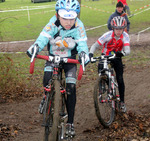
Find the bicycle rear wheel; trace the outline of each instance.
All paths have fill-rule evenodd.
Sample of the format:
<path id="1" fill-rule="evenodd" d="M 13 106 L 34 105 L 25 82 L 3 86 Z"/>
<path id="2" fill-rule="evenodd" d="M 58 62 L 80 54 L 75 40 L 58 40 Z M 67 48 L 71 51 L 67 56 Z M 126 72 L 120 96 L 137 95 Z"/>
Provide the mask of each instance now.
<path id="1" fill-rule="evenodd" d="M 46 110 L 48 116 L 47 123 L 46 127 L 45 125 L 45 130 L 44 141 L 57 141 L 58 137 L 58 128 L 60 120 L 60 114 L 59 116 L 60 110 L 60 103 L 61 99 L 60 88 L 60 84 L 59 80 L 54 80 L 54 88 L 53 92 L 54 90 L 54 95 L 52 99 L 52 102 L 49 101 L 48 105 L 49 105 L 47 108 L 47 112 Z M 49 111 L 48 109 L 50 109 L 50 113 Z M 51 104 L 51 108 L 50 106 L 50 103 Z"/>
<path id="2" fill-rule="evenodd" d="M 98 78 L 94 88 L 94 103 L 96 114 L 97 117 L 100 123 L 105 127 L 109 127 L 113 121 L 114 120 L 115 112 L 114 105 L 114 101 L 112 100 L 110 100 L 110 98 L 108 94 L 110 91 L 110 87 L 112 87 L 108 85 L 111 83 L 108 82 L 109 80 L 107 75 L 103 75 Z"/>

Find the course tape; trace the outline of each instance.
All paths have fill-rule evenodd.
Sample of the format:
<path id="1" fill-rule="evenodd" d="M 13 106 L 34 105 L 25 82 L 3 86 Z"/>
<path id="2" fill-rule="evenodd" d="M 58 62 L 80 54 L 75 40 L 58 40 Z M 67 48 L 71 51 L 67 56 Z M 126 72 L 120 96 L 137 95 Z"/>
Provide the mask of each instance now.
<path id="1" fill-rule="evenodd" d="M 35 39 L 31 39 L 31 40 L 17 41 L 5 42 L 0 42 L 0 44 L 8 44 L 21 43 L 26 42 L 35 41 Z M 86 29 L 86 31 L 88 31 L 96 29 L 107 25 L 108 24 L 104 24 L 104 25 L 97 26 L 92 28 Z"/>
<path id="2" fill-rule="evenodd" d="M 139 41 L 140 37 L 140 35 L 141 33 L 146 31 L 149 30 L 150 30 L 150 27 L 147 28 L 143 30 L 138 32 L 137 41 Z"/>
<path id="3" fill-rule="evenodd" d="M 134 12 L 138 11 L 145 8 L 150 6 L 150 4 L 146 5 L 142 7 L 135 10 L 134 11 Z M 133 12 L 133 11 L 132 11 L 132 12 Z"/>
<path id="4" fill-rule="evenodd" d="M 149 8 L 143 10 L 134 14 L 134 16 L 144 12 L 148 10 L 150 10 L 150 6 Z"/>
<path id="5" fill-rule="evenodd" d="M 81 4 L 82 7 L 84 7 L 94 10 L 106 13 L 112 13 L 114 12 L 107 11 L 100 9 L 94 8 L 89 6 L 83 5 Z M 135 10 L 133 11 L 135 12 L 150 6 L 150 4 L 149 4 L 147 5 L 146 5 Z M 132 13 L 134 12 L 132 11 L 131 11 Z"/>
<path id="6" fill-rule="evenodd" d="M 31 40 L 18 41 L 5 42 L 0 42 L 0 44 L 10 44 L 17 43 L 21 43 L 26 42 L 35 41 L 35 39 L 31 39 Z"/>
<path id="7" fill-rule="evenodd" d="M 81 7 L 84 7 L 94 10 L 106 13 L 114 13 L 112 12 L 103 10 L 95 8 L 89 6 L 83 5 L 81 3 Z"/>
<path id="8" fill-rule="evenodd" d="M 16 54 L 20 54 L 25 53 L 27 52 L 0 52 L 0 54 L 14 54 L 15 53 Z"/>
<path id="9" fill-rule="evenodd" d="M 18 41 L 4 42 L 0 42 L 0 44 L 7 44 L 20 43 L 26 42 L 35 41 L 35 39 L 30 39 L 32 40 Z M 107 25 L 108 24 L 104 24 L 104 25 L 97 26 L 92 28 L 86 29 L 86 31 L 88 31 L 96 29 Z M 150 27 L 148 28 L 147 28 L 143 30 L 138 32 L 138 37 L 137 42 L 139 39 L 139 34 L 145 31 L 150 29 Z M 103 10 L 99 10 L 95 8 L 90 7 L 83 5 L 80 6 L 91 8 L 89 9 L 92 9 L 100 11 L 105 11 Z M 136 11 L 143 9 L 149 6 L 150 6 L 150 4 L 147 5 L 135 10 Z M 150 8 L 148 8 L 144 10 L 133 15 L 141 14 L 139 13 L 141 13 L 150 9 Z M 23 52 L 8 52 L 11 53 L 25 53 Z M 7 52 L 0 52 L 1 53 L 9 53 Z M 108 10 L 107 12 L 109 12 Z"/>
<path id="10" fill-rule="evenodd" d="M 55 7 L 55 4 L 51 5 L 47 5 L 39 6 L 25 6 L 20 8 L 24 8 L 25 9 L 20 9 L 10 10 L 0 11 L 1 12 L 10 12 L 19 11 L 32 10 L 43 9 L 47 8 L 51 8 Z M 100 9 L 94 8 L 90 6 L 83 5 L 81 4 L 82 7 L 84 7 L 94 10 L 106 13 L 112 13 L 114 12 L 107 11 Z M 150 4 L 146 5 L 142 7 L 135 10 L 134 9 L 135 12 L 150 6 Z"/>
<path id="11" fill-rule="evenodd" d="M 97 26 L 92 28 L 86 29 L 86 31 L 88 31 L 96 29 L 107 25 L 108 24 L 104 24 L 104 25 Z"/>
<path id="12" fill-rule="evenodd" d="M 47 6 L 39 6 L 35 7 L 31 6 L 33 7 L 27 6 L 21 8 L 25 8 L 24 9 L 20 9 L 10 10 L 0 11 L 1 13 L 8 12 L 20 11 L 33 10 L 41 9 L 50 8 L 54 8 L 56 6 L 52 5 L 47 5 L 49 6 L 45 5 Z"/>

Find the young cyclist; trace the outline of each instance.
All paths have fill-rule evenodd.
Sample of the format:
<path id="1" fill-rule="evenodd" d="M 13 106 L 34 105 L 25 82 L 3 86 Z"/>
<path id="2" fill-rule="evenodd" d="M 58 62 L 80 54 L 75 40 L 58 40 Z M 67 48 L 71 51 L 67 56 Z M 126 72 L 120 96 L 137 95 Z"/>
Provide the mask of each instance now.
<path id="1" fill-rule="evenodd" d="M 88 50 L 87 42 L 87 38 L 84 26 L 82 22 L 77 18 L 77 16 L 80 12 L 80 6 L 78 1 L 76 0 L 58 0 L 55 7 L 56 13 L 50 20 L 48 24 L 46 25 L 33 45 L 27 50 L 27 54 L 31 57 L 33 53 L 33 47 L 36 46 L 38 50 L 37 54 L 41 51 L 42 51 L 45 46 L 48 45 L 49 56 L 50 55 L 54 56 L 56 55 L 62 57 L 66 57 L 74 59 L 76 59 L 76 54 L 79 54 L 79 59 L 80 61 L 82 55 L 84 56 L 84 60 L 86 65 L 89 61 Z M 68 64 L 70 63 L 62 65 L 65 73 L 66 79 L 67 100 L 66 104 L 68 115 L 68 119 L 66 127 L 66 134 L 76 135 L 75 134 L 73 122 L 74 122 L 74 117 L 76 101 L 76 74 L 77 68 L 76 64 Z M 44 72 L 43 85 L 45 88 L 48 84 L 48 82 L 51 78 L 53 71 L 53 69 L 52 62 L 47 61 L 45 65 Z M 43 102 L 45 101 L 45 97 L 41 102 L 40 106 L 39 107 L 39 111 L 42 115 L 43 111 Z"/>
<path id="2" fill-rule="evenodd" d="M 125 18 L 127 22 L 127 32 L 129 32 L 130 26 L 130 22 L 127 16 L 124 12 L 124 10 L 123 12 L 124 7 L 123 3 L 119 1 L 116 5 L 116 11 L 111 15 L 110 16 L 107 22 L 107 26 L 109 30 L 112 30 L 111 24 L 111 20 L 115 17 L 117 16 L 121 16 L 125 17 Z"/>
<path id="3" fill-rule="evenodd" d="M 129 36 L 124 30 L 124 29 L 127 25 L 125 18 L 120 16 L 116 16 L 118 17 L 114 17 L 111 21 L 111 26 L 113 30 L 109 31 L 104 34 L 91 46 L 89 56 L 91 61 L 91 59 L 96 49 L 103 45 L 102 54 L 106 55 L 110 55 L 115 53 L 116 54 L 116 58 L 112 60 L 112 63 L 114 67 L 114 69 L 116 73 L 116 77 L 118 84 L 118 88 L 120 96 L 120 109 L 122 112 L 126 112 L 126 107 L 124 101 L 124 97 L 125 87 L 123 77 L 123 70 L 122 57 L 130 54 L 130 41 Z M 98 71 L 100 69 L 102 69 L 102 67 L 99 63 L 98 67 Z"/>

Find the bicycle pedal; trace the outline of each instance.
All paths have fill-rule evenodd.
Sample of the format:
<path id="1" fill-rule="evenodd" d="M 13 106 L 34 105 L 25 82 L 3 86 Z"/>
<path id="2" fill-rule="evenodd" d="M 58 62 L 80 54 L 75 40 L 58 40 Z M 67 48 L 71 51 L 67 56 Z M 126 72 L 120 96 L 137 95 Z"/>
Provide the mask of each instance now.
<path id="1" fill-rule="evenodd" d="M 62 112 L 61 112 L 58 114 L 62 117 L 68 115 L 66 113 Z"/>
<path id="2" fill-rule="evenodd" d="M 64 119 L 68 117 L 68 115 L 66 113 L 62 118 Z"/>
<path id="3" fill-rule="evenodd" d="M 72 136 L 74 135 L 66 135 L 66 139 L 73 139 L 75 136 L 76 135 Z"/>

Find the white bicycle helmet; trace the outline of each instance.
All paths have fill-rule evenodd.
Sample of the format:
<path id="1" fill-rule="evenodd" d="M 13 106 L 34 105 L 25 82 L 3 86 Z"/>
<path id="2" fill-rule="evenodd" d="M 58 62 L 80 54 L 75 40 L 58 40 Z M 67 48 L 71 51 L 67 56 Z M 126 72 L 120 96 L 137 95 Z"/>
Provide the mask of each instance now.
<path id="1" fill-rule="evenodd" d="M 58 0 L 56 3 L 55 9 L 62 18 L 71 19 L 73 19 L 77 17 L 77 14 L 81 13 L 80 12 L 80 5 L 78 1 L 76 0 Z"/>
<path id="2" fill-rule="evenodd" d="M 127 25 L 127 23 L 124 17 L 120 16 L 116 16 L 118 17 L 114 17 L 111 21 L 111 27 L 117 29 L 124 29 Z"/>

